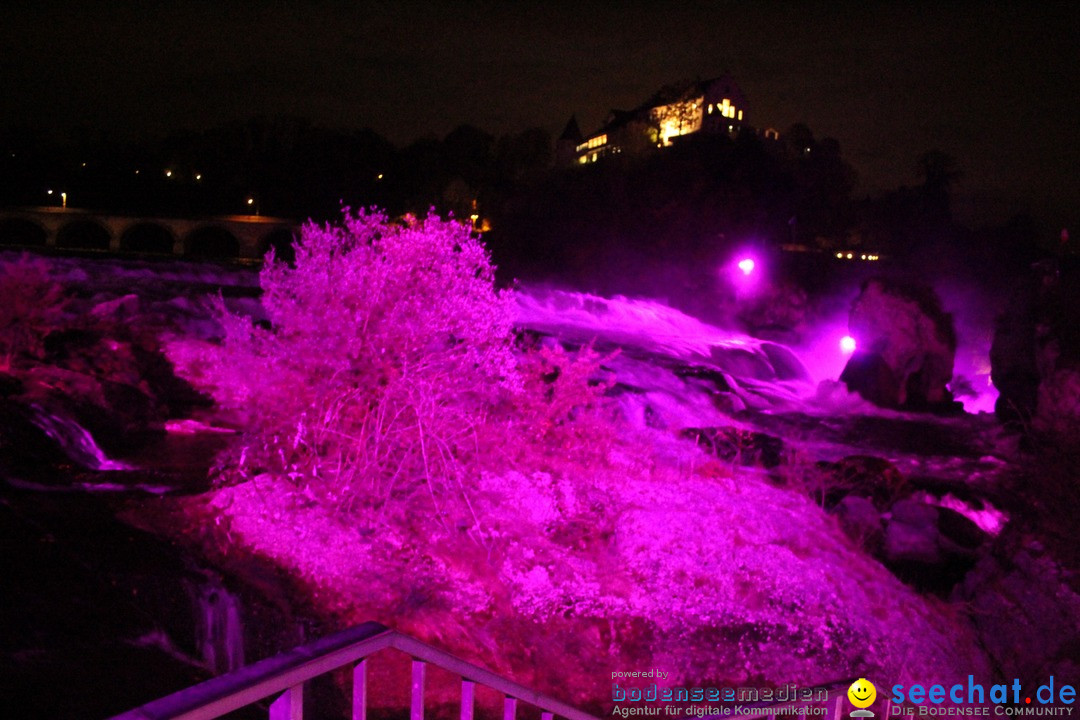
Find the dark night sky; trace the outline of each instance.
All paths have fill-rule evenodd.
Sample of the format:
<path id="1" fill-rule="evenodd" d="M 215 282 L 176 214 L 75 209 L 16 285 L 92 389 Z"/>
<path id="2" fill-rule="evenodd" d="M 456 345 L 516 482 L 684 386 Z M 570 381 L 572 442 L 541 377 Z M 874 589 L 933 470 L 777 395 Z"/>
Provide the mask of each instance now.
<path id="1" fill-rule="evenodd" d="M 337 127 L 370 127 L 398 144 L 468 122 L 500 134 L 539 124 L 556 134 L 572 112 L 587 132 L 598 124 L 610 107 L 633 107 L 667 82 L 732 72 L 750 99 L 749 123 L 781 129 L 805 121 L 819 137 L 834 136 L 860 175 L 860 193 L 916 183 L 915 160 L 922 151 L 935 147 L 953 155 L 962 173 L 960 212 L 966 221 L 996 220 L 1016 209 L 1028 208 L 1051 227 L 1080 222 L 1076 205 L 1080 186 L 1080 14 L 1075 3 L 778 3 L 766 2 L 502 3 L 192 2 L 116 2 L 48 3 L 0 11 L 0 95 L 4 107 L 0 125 L 29 124 L 62 130 L 78 124 L 107 130 L 120 136 L 155 134 L 175 128 L 201 128 L 258 114 L 294 114 Z"/>

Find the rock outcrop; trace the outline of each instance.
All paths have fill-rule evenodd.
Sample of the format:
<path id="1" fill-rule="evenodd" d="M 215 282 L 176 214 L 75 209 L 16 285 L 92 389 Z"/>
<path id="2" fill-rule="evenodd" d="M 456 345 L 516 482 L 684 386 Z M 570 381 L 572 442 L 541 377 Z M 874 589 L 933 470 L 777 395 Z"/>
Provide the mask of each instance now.
<path id="1" fill-rule="evenodd" d="M 1043 543 L 1020 529 L 1009 529 L 998 538 L 990 552 L 985 554 L 955 593 L 956 599 L 967 604 L 983 645 L 998 667 L 1002 676 L 1019 678 L 1024 682 L 1044 682 L 1047 677 L 1076 677 L 1080 670 L 1080 628 L 1075 620 L 1080 614 L 1080 577 L 1072 564 L 1063 562 Z"/>
<path id="2" fill-rule="evenodd" d="M 992 381 L 999 392 L 995 413 L 1005 422 L 1017 422 L 1064 437 L 1080 432 L 1080 325 L 1074 317 L 1080 305 L 1080 264 L 1075 258 L 1037 262 L 1019 280 L 997 321 L 990 353 Z"/>
<path id="3" fill-rule="evenodd" d="M 899 283 L 881 278 L 866 281 L 852 306 L 848 327 L 858 346 L 839 379 L 853 391 L 880 407 L 935 411 L 952 411 L 957 409 L 947 385 L 952 378 L 956 341 L 952 316 L 944 311 L 941 301 L 932 289 L 923 285 Z"/>

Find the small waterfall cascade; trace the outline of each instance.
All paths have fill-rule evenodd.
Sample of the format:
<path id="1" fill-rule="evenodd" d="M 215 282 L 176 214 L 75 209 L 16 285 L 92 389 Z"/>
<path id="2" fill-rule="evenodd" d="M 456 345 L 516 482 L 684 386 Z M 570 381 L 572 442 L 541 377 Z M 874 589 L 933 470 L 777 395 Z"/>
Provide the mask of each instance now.
<path id="1" fill-rule="evenodd" d="M 52 413 L 35 404 L 29 404 L 32 414 L 30 420 L 49 437 L 59 444 L 65 455 L 73 461 L 88 469 L 105 471 L 130 470 L 131 466 L 119 461 L 111 460 L 97 444 L 89 431 L 70 418 Z"/>
<path id="2" fill-rule="evenodd" d="M 245 665 L 244 636 L 240 602 L 237 597 L 228 591 L 216 576 L 206 574 L 201 583 L 189 586 L 195 615 L 196 647 L 200 658 L 205 666 L 217 675 L 235 670 Z"/>
<path id="3" fill-rule="evenodd" d="M 731 424 L 730 413 L 748 408 L 765 410 L 779 408 L 802 407 L 803 399 L 813 394 L 812 376 L 796 353 L 785 345 L 748 336 L 741 332 L 712 326 L 654 299 L 607 298 L 580 292 L 527 287 L 516 294 L 518 326 L 548 334 L 564 342 L 585 343 L 595 341 L 600 348 L 617 347 L 622 351 L 606 364 L 625 391 L 619 398 L 627 417 L 633 424 L 672 428 Z"/>

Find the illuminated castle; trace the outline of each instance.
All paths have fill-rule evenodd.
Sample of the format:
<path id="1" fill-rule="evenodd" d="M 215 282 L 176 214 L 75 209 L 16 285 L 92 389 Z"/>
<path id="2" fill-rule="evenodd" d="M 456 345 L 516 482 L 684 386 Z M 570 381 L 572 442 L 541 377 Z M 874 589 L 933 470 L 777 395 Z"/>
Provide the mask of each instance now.
<path id="1" fill-rule="evenodd" d="M 630 111 L 612 110 L 603 126 L 591 135 L 581 136 L 573 117 L 559 141 L 566 148 L 562 156 L 579 164 L 587 164 L 609 155 L 640 152 L 648 148 L 669 146 L 681 136 L 697 133 L 736 135 L 744 123 L 746 99 L 736 82 L 729 76 L 721 76 L 714 79 L 665 87 L 640 106 Z M 573 142 L 573 154 L 568 151 Z"/>

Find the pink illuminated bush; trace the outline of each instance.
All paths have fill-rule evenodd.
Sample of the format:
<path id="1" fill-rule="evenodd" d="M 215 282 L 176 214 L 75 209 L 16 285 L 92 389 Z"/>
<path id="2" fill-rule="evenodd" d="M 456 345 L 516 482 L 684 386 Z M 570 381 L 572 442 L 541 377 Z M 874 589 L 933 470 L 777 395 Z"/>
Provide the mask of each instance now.
<path id="1" fill-rule="evenodd" d="M 573 423 L 598 407 L 603 388 L 587 382 L 600 360 L 590 352 L 533 351 L 519 364 L 514 348 L 512 296 L 495 288 L 493 268 L 484 248 L 463 224 L 435 217 L 394 223 L 377 211 L 345 215 L 340 225 L 304 227 L 293 266 L 270 258 L 260 277 L 270 328 L 221 310 L 226 337 L 223 349 L 210 357 L 219 402 L 248 413 L 250 428 L 237 470 L 246 478 L 266 472 L 290 478 L 305 495 L 344 511 L 377 510 L 384 521 L 412 514 L 419 501 L 446 526 L 475 527 L 478 523 L 470 503 L 470 490 L 481 473 L 531 462 L 526 456 L 567 446 L 575 432 L 588 432 L 600 438 L 599 426 Z"/>
<path id="2" fill-rule="evenodd" d="M 222 313 L 227 337 L 216 368 L 224 400 L 251 412 L 252 440 L 244 456 L 245 469 L 284 473 L 320 497 L 347 507 L 380 505 L 392 496 L 425 487 L 435 504 L 462 482 L 463 469 L 475 460 L 475 429 L 514 382 L 511 298 L 493 287 L 493 269 L 483 247 L 462 224 L 436 218 L 392 223 L 379 212 L 346 213 L 340 226 L 306 226 L 297 247 L 294 267 L 271 258 L 259 276 L 271 328 L 257 327 L 247 318 Z"/>

